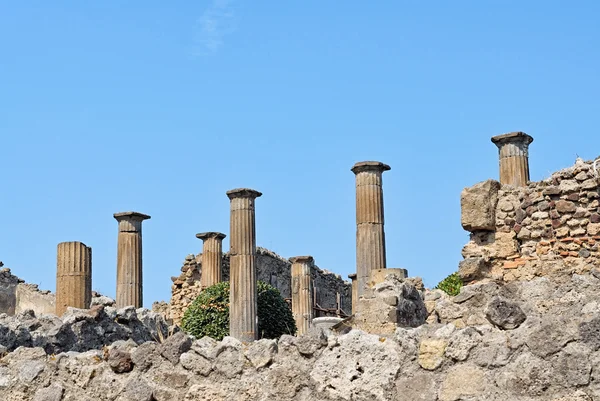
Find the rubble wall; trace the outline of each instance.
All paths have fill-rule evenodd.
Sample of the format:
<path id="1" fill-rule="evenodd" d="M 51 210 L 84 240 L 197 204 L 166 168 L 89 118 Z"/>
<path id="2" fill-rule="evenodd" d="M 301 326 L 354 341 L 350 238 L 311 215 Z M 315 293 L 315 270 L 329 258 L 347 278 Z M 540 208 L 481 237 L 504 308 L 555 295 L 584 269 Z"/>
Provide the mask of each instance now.
<path id="1" fill-rule="evenodd" d="M 595 163 L 578 159 L 575 165 L 552 174 L 549 178 L 539 182 L 532 182 L 526 187 L 513 187 L 490 180 L 465 189 L 461 194 L 462 220 L 463 227 L 470 232 L 470 241 L 463 249 L 462 253 L 465 259 L 460 266 L 459 273 L 465 282 L 470 282 L 489 279 L 509 282 L 515 280 L 529 280 L 537 276 L 558 276 L 587 272 L 600 263 L 600 192 L 600 159 Z"/>
<path id="2" fill-rule="evenodd" d="M 593 269 L 590 274 L 573 275 L 559 283 L 546 277 L 508 283 L 484 283 L 465 286 L 457 297 L 450 297 L 437 290 L 423 292 L 424 302 L 431 303 L 439 320 L 415 328 L 401 327 L 388 335 L 370 334 L 354 329 L 344 333 L 329 332 L 314 328 L 301 337 L 283 336 L 277 340 L 265 339 L 243 344 L 230 336 L 219 342 L 209 338 L 195 339 L 168 329 L 160 316 L 144 309 L 99 307 L 86 311 L 70 309 L 61 319 L 54 317 L 37 318 L 31 312 L 12 317 L 0 316 L 0 361 L 0 400 L 156 400 L 237 400 L 269 400 L 480 401 L 592 401 L 600 399 L 600 297 L 598 293 L 600 271 Z"/>
<path id="3" fill-rule="evenodd" d="M 187 256 L 181 269 L 181 274 L 172 278 L 172 294 L 168 309 L 164 305 L 156 305 L 157 310 L 163 311 L 167 309 L 169 314 L 167 317 L 176 323 L 180 322 L 186 309 L 200 293 L 200 283 L 202 260 L 202 254 Z M 337 294 L 340 294 L 342 310 L 349 314 L 351 310 L 351 283 L 344 280 L 338 275 L 315 266 L 311 272 L 314 284 L 317 289 L 317 302 L 323 309 L 336 308 L 337 302 Z M 283 297 L 287 299 L 291 299 L 291 263 L 286 259 L 269 250 L 258 247 L 257 252 L 257 279 L 270 284 L 278 289 Z M 224 282 L 229 280 L 229 253 L 224 253 L 222 263 L 222 274 Z"/>
<path id="4" fill-rule="evenodd" d="M 10 316 L 20 313 L 26 310 L 32 310 L 39 315 L 46 313 L 55 313 L 55 295 L 48 290 L 40 290 L 36 284 L 28 284 L 16 276 L 14 276 L 8 268 L 3 268 L 0 272 L 0 313 L 5 313 Z"/>

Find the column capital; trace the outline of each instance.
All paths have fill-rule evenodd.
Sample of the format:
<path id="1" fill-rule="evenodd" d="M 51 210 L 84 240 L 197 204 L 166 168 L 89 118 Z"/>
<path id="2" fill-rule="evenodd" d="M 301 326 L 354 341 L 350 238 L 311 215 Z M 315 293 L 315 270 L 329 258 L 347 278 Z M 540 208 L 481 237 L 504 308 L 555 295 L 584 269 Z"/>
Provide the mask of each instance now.
<path id="1" fill-rule="evenodd" d="M 226 192 L 227 195 L 230 200 L 236 198 L 251 198 L 253 199 L 262 196 L 262 193 L 258 191 L 248 188 L 235 188 L 237 189 L 233 189 Z"/>
<path id="2" fill-rule="evenodd" d="M 314 258 L 311 256 L 297 256 L 289 258 L 289 260 L 292 264 L 301 263 L 312 263 L 314 262 Z"/>
<path id="3" fill-rule="evenodd" d="M 524 145 L 528 145 L 533 142 L 533 137 L 523 132 L 518 131 L 516 132 L 512 132 L 495 136 L 491 138 L 491 141 L 499 147 L 509 143 L 515 143 Z"/>
<path id="4" fill-rule="evenodd" d="M 364 161 L 355 163 L 351 170 L 355 174 L 362 172 L 370 171 L 375 172 L 382 172 L 390 170 L 391 168 L 390 166 L 384 163 L 377 161 Z"/>
<path id="5" fill-rule="evenodd" d="M 353 274 L 349 274 L 348 277 L 350 279 L 353 281 L 357 279 L 357 274 L 355 273 L 351 273 Z"/>
<path id="6" fill-rule="evenodd" d="M 119 232 L 141 232 L 141 225 L 142 221 L 146 220 L 151 218 L 151 216 L 136 212 L 128 211 L 130 212 L 122 212 L 116 213 L 112 216 L 119 222 Z"/>
<path id="7" fill-rule="evenodd" d="M 204 241 L 208 239 L 214 238 L 219 240 L 223 240 L 226 236 L 227 235 L 219 232 L 202 232 L 204 233 L 200 233 L 196 234 L 196 237 Z"/>

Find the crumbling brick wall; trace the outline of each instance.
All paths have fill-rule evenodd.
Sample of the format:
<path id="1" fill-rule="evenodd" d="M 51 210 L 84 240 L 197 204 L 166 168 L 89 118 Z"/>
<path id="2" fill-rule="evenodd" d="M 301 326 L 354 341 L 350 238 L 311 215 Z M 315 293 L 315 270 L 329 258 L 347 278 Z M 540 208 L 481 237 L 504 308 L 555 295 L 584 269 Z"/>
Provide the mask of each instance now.
<path id="1" fill-rule="evenodd" d="M 160 311 L 168 310 L 168 318 L 179 324 L 184 312 L 200 293 L 200 283 L 202 260 L 202 254 L 187 256 L 181 269 L 181 275 L 171 278 L 173 282 L 171 300 L 168 308 L 160 304 Z M 311 273 L 317 293 L 317 303 L 324 309 L 337 308 L 337 293 L 340 295 L 342 310 L 349 314 L 351 310 L 351 284 L 343 279 L 338 275 L 315 266 Z M 291 263 L 286 259 L 269 250 L 257 247 L 257 279 L 270 284 L 278 289 L 283 297 L 287 299 L 291 298 Z M 222 264 L 222 277 L 224 281 L 229 281 L 229 253 L 224 253 Z"/>
<path id="2" fill-rule="evenodd" d="M 543 181 L 529 183 L 527 187 L 513 187 L 490 180 L 465 189 L 461 195 L 462 220 L 463 228 L 470 232 L 470 240 L 462 252 L 465 259 L 460 264 L 459 273 L 465 282 L 487 279 L 504 281 L 529 280 L 536 276 L 558 276 L 589 271 L 594 267 L 600 266 L 600 207 L 599 179 L 600 159 L 595 163 L 578 159 L 574 166 L 559 171 Z"/>

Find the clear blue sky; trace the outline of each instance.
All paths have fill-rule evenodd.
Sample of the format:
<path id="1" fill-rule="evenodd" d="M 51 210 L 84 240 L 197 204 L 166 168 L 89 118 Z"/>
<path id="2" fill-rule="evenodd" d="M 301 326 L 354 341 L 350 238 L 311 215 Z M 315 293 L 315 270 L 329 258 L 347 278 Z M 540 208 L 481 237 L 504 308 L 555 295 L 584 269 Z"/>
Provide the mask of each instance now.
<path id="1" fill-rule="evenodd" d="M 93 248 L 93 289 L 115 296 L 117 224 L 111 214 L 132 209 L 153 216 L 144 223 L 144 304 L 170 299 L 170 276 L 178 275 L 185 255 L 202 251 L 196 232 L 229 230 L 229 202 L 224 192 L 235 187 L 250 187 L 264 192 L 257 202 L 257 243 L 286 257 L 313 254 L 318 265 L 346 276 L 355 270 L 354 162 L 375 159 L 392 165 L 384 177 L 388 267 L 406 267 L 430 286 L 457 269 L 468 234 L 460 228 L 460 191 L 467 186 L 498 175 L 498 154 L 490 136 L 521 129 L 535 138 L 529 154 L 533 181 L 574 163 L 576 155 L 591 160 L 600 154 L 600 3 L 593 1 L 454 1 L 450 2 L 392 1 L 259 1 L 105 1 L 1 1 L 0 5 L 0 259 L 20 277 L 54 291 L 57 243 L 80 240 Z"/>

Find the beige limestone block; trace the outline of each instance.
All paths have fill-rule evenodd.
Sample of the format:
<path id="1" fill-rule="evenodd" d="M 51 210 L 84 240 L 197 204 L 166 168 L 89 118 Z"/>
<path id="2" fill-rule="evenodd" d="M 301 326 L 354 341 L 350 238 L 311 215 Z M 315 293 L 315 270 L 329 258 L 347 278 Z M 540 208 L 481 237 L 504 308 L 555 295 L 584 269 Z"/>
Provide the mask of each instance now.
<path id="1" fill-rule="evenodd" d="M 600 223 L 591 223 L 587 225 L 587 233 L 590 235 L 596 235 L 600 234 Z"/>
<path id="2" fill-rule="evenodd" d="M 461 223 L 464 229 L 471 232 L 481 230 L 494 231 L 496 226 L 496 219 L 495 214 L 498 201 L 498 192 L 500 188 L 500 183 L 493 180 L 488 180 L 464 189 L 461 193 Z"/>
<path id="3" fill-rule="evenodd" d="M 442 385 L 439 396 L 440 401 L 455 401 L 463 399 L 466 397 L 476 397 L 485 391 L 487 383 L 483 370 L 476 366 L 465 364 L 461 364 L 450 369 Z"/>
<path id="4" fill-rule="evenodd" d="M 418 360 L 419 364 L 423 369 L 430 370 L 434 370 L 440 367 L 443 361 L 443 356 L 446 348 L 448 344 L 446 340 L 440 339 L 423 339 L 419 346 L 419 351 Z"/>
<path id="5" fill-rule="evenodd" d="M 499 258 L 505 258 L 513 255 L 517 253 L 518 249 L 518 243 L 516 240 L 516 233 L 512 231 L 508 233 L 500 232 L 496 232 L 495 237 L 495 241 L 493 247 L 494 252 L 491 256 Z"/>

